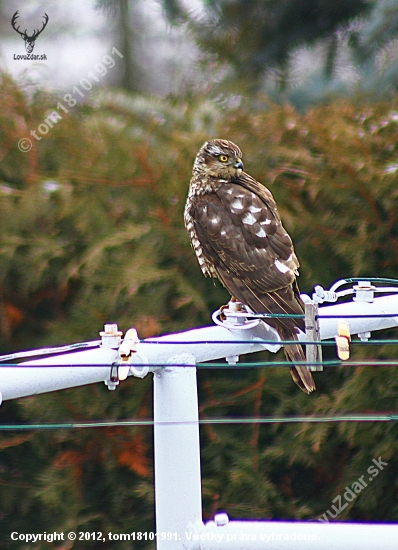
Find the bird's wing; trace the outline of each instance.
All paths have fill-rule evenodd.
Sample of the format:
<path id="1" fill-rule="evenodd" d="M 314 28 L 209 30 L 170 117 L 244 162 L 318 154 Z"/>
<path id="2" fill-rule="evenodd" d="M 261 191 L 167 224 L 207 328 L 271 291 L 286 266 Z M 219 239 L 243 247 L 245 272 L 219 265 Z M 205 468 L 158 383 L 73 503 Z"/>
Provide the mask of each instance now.
<path id="1" fill-rule="evenodd" d="M 295 290 L 295 277 L 299 266 L 290 237 L 282 226 L 275 202 L 270 192 L 246 173 L 235 182 L 225 183 L 215 192 L 196 196 L 193 202 L 191 211 L 197 236 L 206 259 L 211 262 L 221 281 L 230 293 L 257 312 L 286 313 L 302 313 L 302 306 Z M 302 322 L 292 322 L 285 323 L 291 326 L 301 326 Z"/>

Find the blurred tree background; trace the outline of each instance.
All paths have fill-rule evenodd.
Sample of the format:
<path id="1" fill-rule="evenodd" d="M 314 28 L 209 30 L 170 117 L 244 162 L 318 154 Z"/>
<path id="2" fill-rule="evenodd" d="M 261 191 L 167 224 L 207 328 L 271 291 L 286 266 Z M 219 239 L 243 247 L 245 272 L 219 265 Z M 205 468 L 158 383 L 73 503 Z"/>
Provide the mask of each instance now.
<path id="1" fill-rule="evenodd" d="M 101 0 L 95 4 L 111 20 L 125 66 L 117 82 L 95 89 L 50 126 L 48 117 L 60 102 L 66 107 L 64 92 L 37 88 L 33 94 L 5 73 L 1 73 L 0 142 L 0 340 L 2 352 L 95 339 L 105 322 L 116 321 L 124 331 L 134 325 L 141 338 L 210 324 L 210 314 L 229 298 L 223 288 L 202 277 L 183 226 L 182 215 L 194 156 L 204 141 L 212 137 L 225 137 L 241 145 L 247 170 L 272 190 L 301 262 L 300 288 L 310 294 L 315 283 L 327 287 L 337 279 L 354 276 L 398 277 L 398 225 L 396 219 L 398 192 L 397 2 L 392 0 L 326 2 L 322 0 L 293 1 L 207 1 L 199 12 L 179 0 L 165 0 L 160 4 L 172 29 L 178 29 L 200 54 L 185 84 L 175 93 L 153 94 L 139 53 L 145 36 L 139 26 L 131 27 L 144 2 Z M 375 457 L 388 463 L 375 484 L 360 493 L 337 519 L 392 521 L 398 519 L 397 426 L 393 423 L 224 426 L 205 425 L 201 431 L 204 510 L 205 519 L 224 508 L 232 518 L 316 519 L 332 506 L 332 500 L 365 473 Z M 154 531 L 152 429 L 122 427 L 110 429 L 2 433 L 0 440 L 0 529 L 3 549 L 22 547 L 9 539 L 10 532 L 93 531 L 111 532 Z M 312 415 L 397 411 L 398 368 L 328 369 L 316 375 L 317 393 L 307 397 L 296 388 L 285 368 L 198 371 L 201 417 Z M 113 394 L 100 384 L 2 403 L 1 423 L 35 423 L 146 418 L 152 416 L 152 387 L 150 378 L 126 380 Z M 352 347 L 353 358 L 397 358 L 398 346 Z M 131 549 L 131 542 L 106 543 L 100 548 Z M 25 153 L 18 149 L 19 140 L 30 137 L 33 148 Z M 94 542 L 79 543 L 62 548 L 98 548 Z M 44 121 L 51 127 L 44 135 L 37 130 Z M 153 543 L 141 542 L 132 548 L 153 548 Z M 381 337 L 396 337 L 396 331 L 386 331 Z M 43 542 L 23 548 L 48 548 Z M 253 359 L 273 360 L 265 353 Z M 33 129 L 41 139 L 30 136 Z"/>

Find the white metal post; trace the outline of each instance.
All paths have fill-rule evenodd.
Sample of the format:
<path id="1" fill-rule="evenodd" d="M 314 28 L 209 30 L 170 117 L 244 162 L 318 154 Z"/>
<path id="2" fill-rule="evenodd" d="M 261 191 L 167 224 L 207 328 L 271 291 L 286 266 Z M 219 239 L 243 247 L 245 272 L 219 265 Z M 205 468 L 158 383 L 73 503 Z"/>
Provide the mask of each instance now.
<path id="1" fill-rule="evenodd" d="M 252 521 L 232 521 L 224 525 L 218 525 L 213 522 L 209 522 L 197 537 L 202 542 L 199 550 L 301 550 L 305 549 L 322 550 L 396 550 L 398 546 L 398 525 L 386 524 L 346 523 L 342 522 L 322 523 L 318 522 Z"/>
<path id="2" fill-rule="evenodd" d="M 195 359 L 187 353 L 173 358 L 169 363 L 177 363 L 192 364 L 192 367 L 179 367 L 167 366 L 154 373 L 154 443 L 157 550 L 174 550 L 186 548 L 187 539 L 186 534 L 203 528 L 202 515 L 200 456 L 197 389 Z"/>
<path id="3" fill-rule="evenodd" d="M 87 384 L 106 381 L 109 379 L 111 365 L 118 360 L 118 352 L 114 349 L 101 347 L 101 348 L 42 358 L 29 361 L 12 366 L 4 366 L 0 364 L 0 394 L 3 400 L 15 399 L 26 396 L 80 386 Z"/>
<path id="4" fill-rule="evenodd" d="M 238 324 L 234 327 L 208 327 L 146 340 L 134 346 L 130 374 L 142 378 L 150 370 L 154 371 L 154 437 L 157 550 L 219 550 L 224 547 L 230 550 L 268 550 L 300 549 L 314 540 L 314 548 L 328 550 L 396 550 L 398 537 L 398 525 L 369 525 L 311 522 L 271 522 L 229 521 L 226 514 L 217 515 L 214 521 L 203 526 L 201 508 L 200 452 L 196 372 L 196 363 L 227 357 L 233 362 L 239 355 L 265 349 L 274 352 L 282 346 L 275 331 L 263 323 L 245 330 Z M 37 359 L 14 366 L 1 366 L 0 371 L 0 390 L 5 400 L 102 381 L 112 390 L 117 384 L 109 370 L 122 361 L 118 351 L 121 338 L 116 326 L 108 325 L 102 335 L 102 345 L 97 349 Z M 354 315 L 374 317 L 345 318 L 352 334 L 366 335 L 371 331 L 398 326 L 398 294 L 368 300 L 356 296 L 356 301 L 319 308 L 320 339 L 335 337 L 338 332 L 338 323 L 346 317 Z M 190 353 L 175 355 L 182 348 Z M 339 318 L 325 318 L 331 315 Z M 263 339 L 270 341 L 264 345 Z"/>

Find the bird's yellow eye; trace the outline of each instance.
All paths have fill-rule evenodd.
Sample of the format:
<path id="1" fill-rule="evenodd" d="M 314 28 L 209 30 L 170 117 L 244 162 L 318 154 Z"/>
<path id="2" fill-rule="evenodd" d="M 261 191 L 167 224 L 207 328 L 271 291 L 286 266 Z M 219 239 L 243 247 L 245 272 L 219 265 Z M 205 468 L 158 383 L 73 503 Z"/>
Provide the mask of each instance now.
<path id="1" fill-rule="evenodd" d="M 230 158 L 226 155 L 221 155 L 218 157 L 221 162 L 227 162 L 229 159 Z"/>

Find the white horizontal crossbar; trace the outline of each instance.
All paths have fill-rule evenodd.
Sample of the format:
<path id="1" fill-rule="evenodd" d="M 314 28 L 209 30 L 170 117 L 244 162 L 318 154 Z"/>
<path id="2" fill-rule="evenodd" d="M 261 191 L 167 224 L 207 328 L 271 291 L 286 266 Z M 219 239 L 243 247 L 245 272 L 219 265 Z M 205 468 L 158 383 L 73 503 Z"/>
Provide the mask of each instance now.
<path id="1" fill-rule="evenodd" d="M 159 366 L 166 365 L 177 355 L 184 352 L 192 355 L 196 363 L 232 357 L 264 350 L 275 352 L 279 350 L 282 345 L 276 331 L 264 323 L 249 330 L 229 329 L 218 326 L 212 326 L 156 337 L 137 344 L 133 364 L 136 366 L 130 369 L 130 374 L 140 375 L 141 365 L 156 365 L 148 371 L 158 370 Z M 13 366 L 0 366 L 0 390 L 3 400 L 11 399 L 109 380 L 111 366 L 119 359 L 116 345 L 115 349 L 104 347 L 32 360 Z M 339 320 L 346 320 L 350 327 L 351 334 L 355 334 L 398 326 L 398 294 L 376 298 L 371 302 L 350 302 L 319 307 L 321 339 L 330 339 L 337 335 Z M 358 315 L 386 315 L 395 315 L 390 317 L 352 318 L 345 316 Z M 337 316 L 340 318 L 323 318 L 323 316 Z M 300 338 L 305 341 L 305 334 L 301 333 Z M 266 344 L 259 343 L 263 340 L 270 342 Z M 243 341 L 247 343 L 235 343 Z"/>

